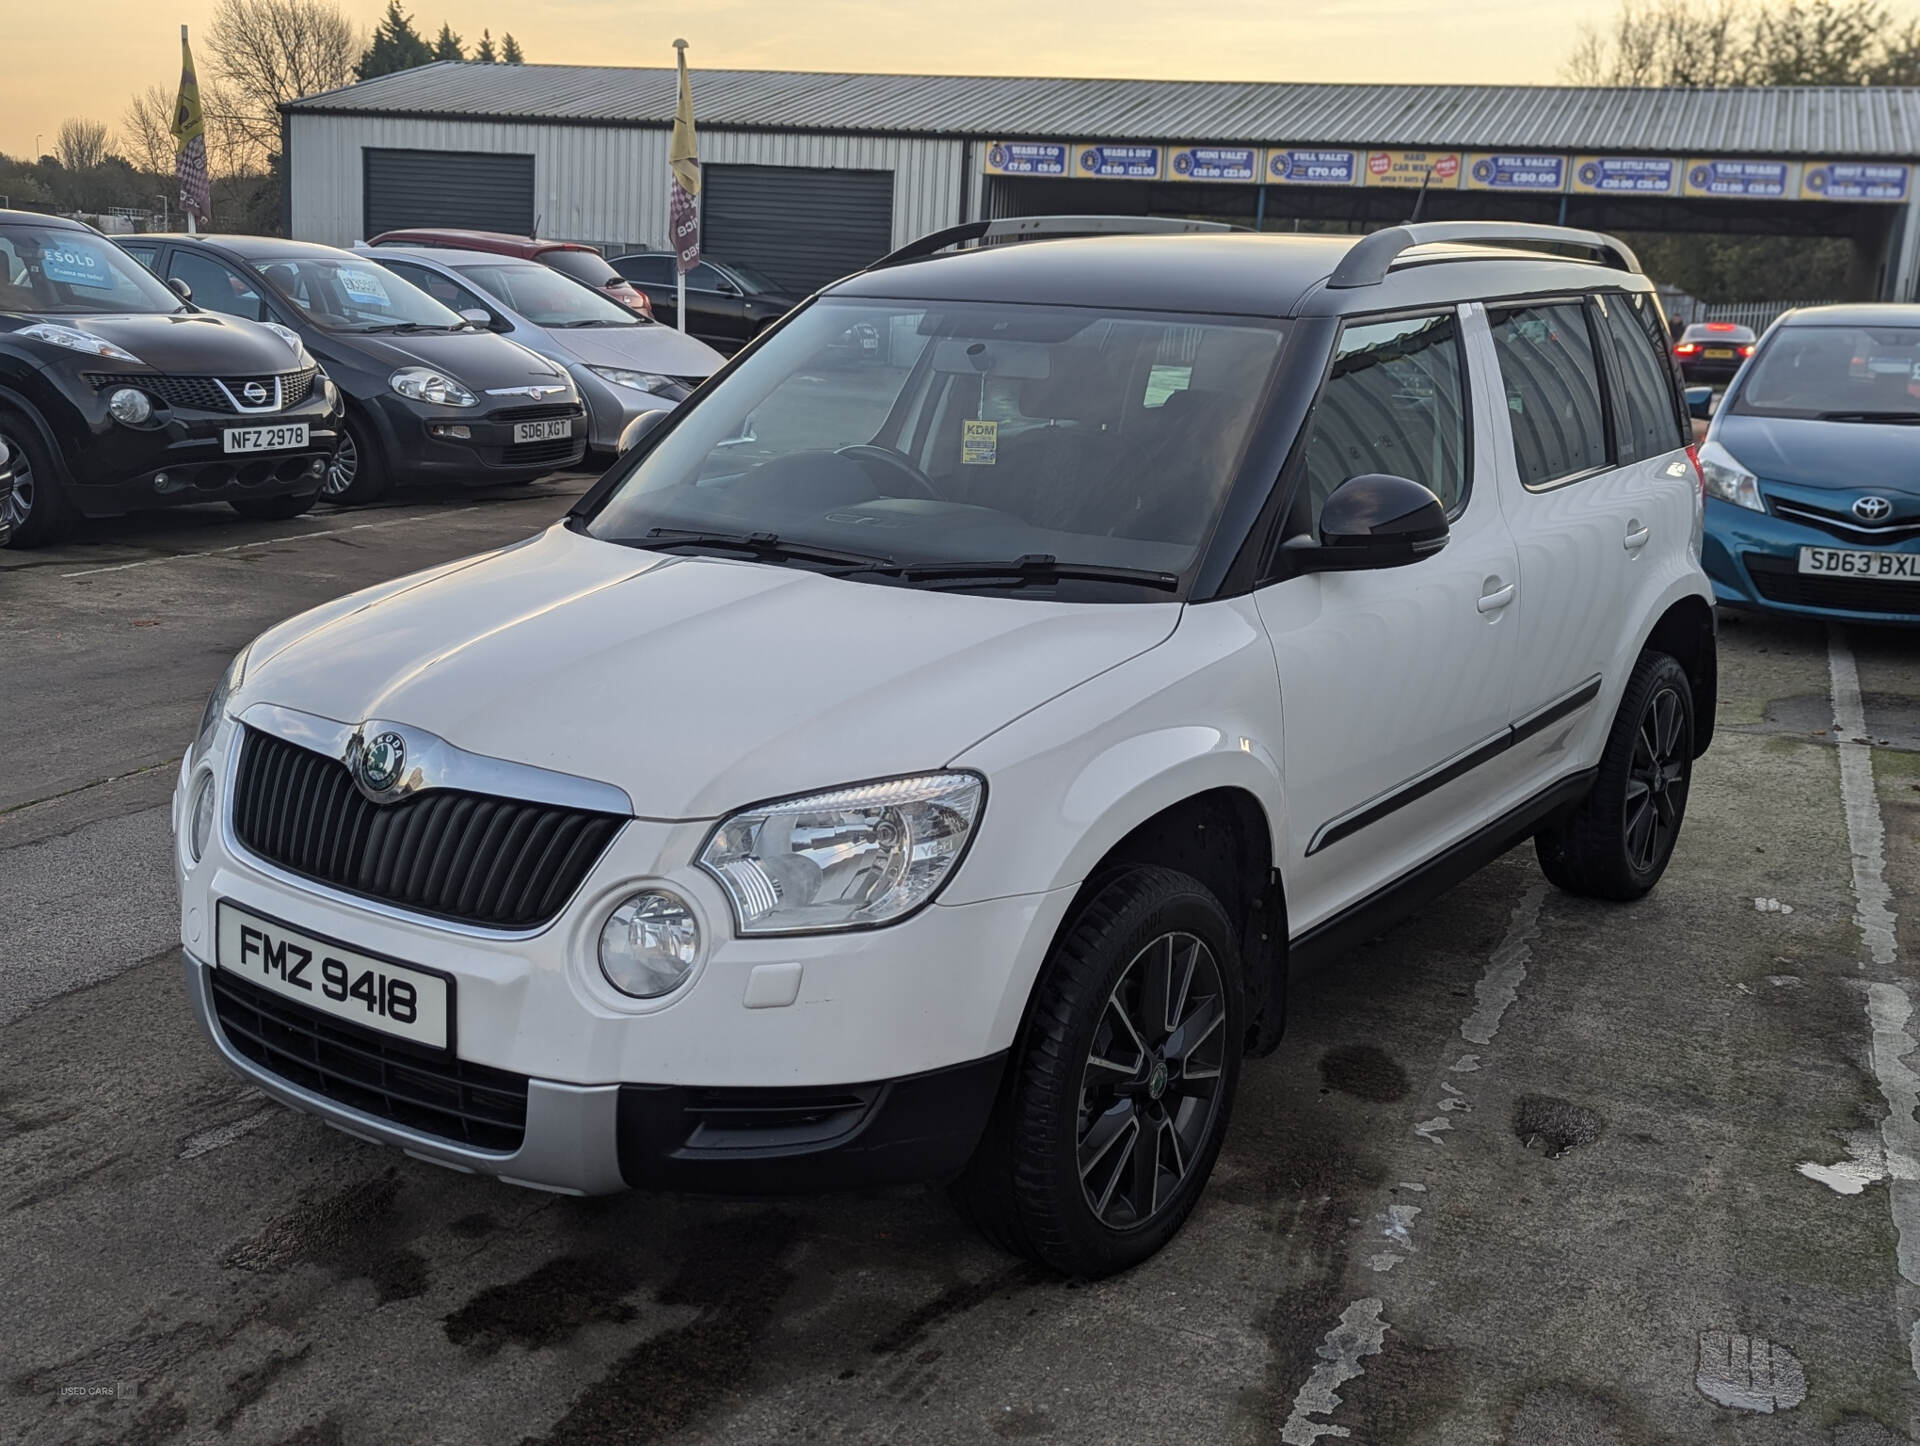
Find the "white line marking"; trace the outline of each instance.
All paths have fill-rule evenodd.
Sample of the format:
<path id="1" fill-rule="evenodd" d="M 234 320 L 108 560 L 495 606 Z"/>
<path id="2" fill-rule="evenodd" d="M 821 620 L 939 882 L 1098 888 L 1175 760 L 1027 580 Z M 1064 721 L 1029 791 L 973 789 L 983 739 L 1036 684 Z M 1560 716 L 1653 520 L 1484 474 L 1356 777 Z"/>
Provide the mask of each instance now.
<path id="1" fill-rule="evenodd" d="M 73 579 L 182 561 L 226 555 L 251 548 L 271 546 L 302 540 L 342 535 L 359 530 L 376 530 L 479 510 L 479 505 L 310 532 L 277 538 L 256 540 L 194 553 L 176 554 L 61 574 L 63 579 Z"/>
<path id="2" fill-rule="evenodd" d="M 1548 886 L 1542 881 L 1529 888 L 1516 903 L 1506 935 L 1490 957 L 1485 972 L 1474 988 L 1478 1005 L 1460 1027 L 1460 1033 L 1467 1041 L 1484 1046 L 1492 1042 L 1505 1011 L 1517 997 L 1518 986 L 1525 980 L 1532 943 L 1539 935 L 1539 914 Z"/>
<path id="3" fill-rule="evenodd" d="M 284 1111 L 276 1107 L 271 1107 L 224 1125 L 191 1135 L 184 1143 L 179 1156 L 180 1160 L 189 1160 L 229 1146 Z"/>
<path id="4" fill-rule="evenodd" d="M 1723 1406 L 1766 1414 L 1793 1409 L 1805 1399 L 1807 1386 L 1803 1364 L 1785 1348 L 1762 1337 L 1711 1329 L 1700 1334 L 1696 1387 L 1708 1398 Z"/>
<path id="5" fill-rule="evenodd" d="M 1287 1446 L 1312 1446 L 1323 1436 L 1346 1438 L 1351 1434 L 1347 1427 L 1319 1424 L 1308 1418 L 1331 1415 L 1342 1403 L 1336 1388 L 1362 1373 L 1361 1359 L 1381 1352 L 1388 1326 L 1380 1317 L 1383 1301 L 1370 1297 L 1351 1303 L 1317 1350 L 1322 1360 L 1299 1390 L 1280 1439 Z"/>
<path id="6" fill-rule="evenodd" d="M 1852 855 L 1853 885 L 1857 904 L 1856 921 L 1875 964 L 1889 966 L 1896 962 L 1897 953 L 1890 891 L 1884 879 L 1885 831 L 1875 795 L 1871 746 L 1854 740 L 1868 736 L 1855 661 L 1842 630 L 1834 626 L 1829 633 L 1829 660 L 1836 735 L 1841 767 L 1841 788 Z"/>

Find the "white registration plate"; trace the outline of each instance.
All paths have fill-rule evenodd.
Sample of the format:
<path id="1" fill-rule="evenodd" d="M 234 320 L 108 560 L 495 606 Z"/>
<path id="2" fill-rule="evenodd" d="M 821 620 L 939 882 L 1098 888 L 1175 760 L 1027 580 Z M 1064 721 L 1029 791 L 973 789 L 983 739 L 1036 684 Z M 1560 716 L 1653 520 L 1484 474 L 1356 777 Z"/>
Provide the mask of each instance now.
<path id="1" fill-rule="evenodd" d="M 302 422 L 256 427 L 236 427 L 223 429 L 223 445 L 225 453 L 235 453 L 305 448 L 308 444 L 308 423 Z"/>
<path id="2" fill-rule="evenodd" d="M 1920 553 L 1899 553 L 1803 546 L 1799 552 L 1798 572 L 1803 574 L 1844 576 L 1872 580 L 1903 581 L 1920 581 Z"/>
<path id="3" fill-rule="evenodd" d="M 247 912 L 225 901 L 219 903 L 215 962 L 218 967 L 323 1014 L 442 1050 L 449 1045 L 453 985 L 445 976 L 362 953 Z"/>
<path id="4" fill-rule="evenodd" d="M 514 429 L 514 443 L 522 443 L 571 438 L 572 423 L 569 417 L 549 420 L 516 423 Z"/>

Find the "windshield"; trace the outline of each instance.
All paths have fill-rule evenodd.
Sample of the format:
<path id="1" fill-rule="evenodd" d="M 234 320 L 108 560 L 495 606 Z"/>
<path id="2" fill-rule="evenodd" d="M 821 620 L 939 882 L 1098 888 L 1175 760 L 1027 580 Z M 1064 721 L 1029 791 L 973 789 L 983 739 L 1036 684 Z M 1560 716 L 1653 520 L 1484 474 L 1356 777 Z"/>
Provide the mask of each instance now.
<path id="1" fill-rule="evenodd" d="M 1734 410 L 1739 413 L 1790 417 L 1857 416 L 1880 413 L 1910 416 L 1920 411 L 1920 326 L 1882 327 L 1791 325 L 1779 328 L 1750 364 Z"/>
<path id="2" fill-rule="evenodd" d="M 541 253 L 540 263 L 556 271 L 590 285 L 604 287 L 607 282 L 623 280 L 619 274 L 599 252 L 585 250 L 557 249 Z"/>
<path id="3" fill-rule="evenodd" d="M 149 271 L 103 237 L 74 229 L 8 224 L 0 225 L 0 314 L 79 315 L 142 313 L 176 313 L 186 309 L 182 299 Z"/>
<path id="4" fill-rule="evenodd" d="M 639 326 L 647 324 L 634 314 L 588 286 L 537 263 L 490 262 L 456 267 L 459 272 L 503 304 L 527 318 L 533 325 L 545 328 L 616 326 Z"/>
<path id="5" fill-rule="evenodd" d="M 936 302 L 861 302 L 827 299 L 798 314 L 675 424 L 616 490 L 589 529 L 596 537 L 646 546 L 652 529 L 775 535 L 782 543 L 856 552 L 902 564 L 1002 562 L 1037 556 L 1067 564 L 1182 572 L 1193 562 L 1229 483 L 1282 338 L 1278 326 L 1083 308 Z"/>
<path id="6" fill-rule="evenodd" d="M 751 267 L 729 262 L 727 268 L 749 294 L 772 293 L 780 291 L 780 288 L 763 274 Z"/>
<path id="7" fill-rule="evenodd" d="M 468 325 L 461 317 L 379 264 L 349 256 L 299 255 L 249 258 L 273 288 L 318 327 L 331 332 L 440 331 L 461 329 Z"/>

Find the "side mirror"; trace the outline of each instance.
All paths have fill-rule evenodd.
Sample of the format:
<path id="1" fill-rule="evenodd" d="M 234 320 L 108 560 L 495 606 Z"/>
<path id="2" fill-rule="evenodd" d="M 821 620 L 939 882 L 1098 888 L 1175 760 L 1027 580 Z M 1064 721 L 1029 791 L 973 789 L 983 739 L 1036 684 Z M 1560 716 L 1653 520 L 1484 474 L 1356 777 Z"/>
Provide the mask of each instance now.
<path id="1" fill-rule="evenodd" d="M 1684 389 L 1688 413 L 1694 419 L 1702 421 L 1710 421 L 1713 395 L 1711 386 L 1695 386 Z"/>
<path id="2" fill-rule="evenodd" d="M 189 284 L 181 278 L 168 278 L 167 285 L 184 300 L 190 301 L 192 297 L 192 290 Z"/>
<path id="3" fill-rule="evenodd" d="M 659 409 L 642 413 L 626 426 L 621 435 L 618 445 L 618 453 L 623 456 L 642 443 L 647 436 L 669 417 L 671 409 Z"/>
<path id="4" fill-rule="evenodd" d="M 479 327 L 492 330 L 498 328 L 499 318 L 489 311 L 478 307 L 461 309 L 458 314 L 465 320 Z"/>
<path id="5" fill-rule="evenodd" d="M 1364 474 L 1344 480 L 1327 499 L 1321 510 L 1319 542 L 1304 538 L 1292 539 L 1283 548 L 1298 572 L 1374 570 L 1411 564 L 1439 551 L 1448 541 L 1450 530 L 1444 506 L 1430 489 L 1409 479 L 1388 474 Z"/>

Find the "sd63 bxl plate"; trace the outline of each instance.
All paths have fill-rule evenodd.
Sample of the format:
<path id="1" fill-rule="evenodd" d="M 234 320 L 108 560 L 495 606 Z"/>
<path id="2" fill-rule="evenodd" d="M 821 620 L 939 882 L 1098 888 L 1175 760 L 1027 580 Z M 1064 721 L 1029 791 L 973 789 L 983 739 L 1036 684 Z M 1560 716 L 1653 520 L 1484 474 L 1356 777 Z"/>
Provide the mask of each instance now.
<path id="1" fill-rule="evenodd" d="M 449 1047 L 453 982 L 443 975 L 355 951 L 247 912 L 223 900 L 219 903 L 215 965 L 324 1014 L 439 1050 Z"/>

